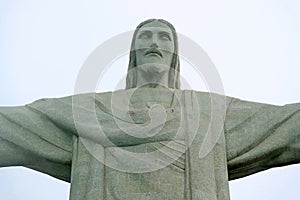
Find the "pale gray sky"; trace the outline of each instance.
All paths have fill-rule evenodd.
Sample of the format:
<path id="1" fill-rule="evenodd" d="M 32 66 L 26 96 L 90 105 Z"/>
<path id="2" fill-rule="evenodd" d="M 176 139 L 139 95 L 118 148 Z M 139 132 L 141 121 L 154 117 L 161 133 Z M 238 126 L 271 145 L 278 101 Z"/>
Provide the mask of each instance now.
<path id="1" fill-rule="evenodd" d="M 299 54 L 300 50 L 300 16 L 299 12 L 300 4 L 297 0 L 280 1 L 276 0 L 258 0 L 240 1 L 236 0 L 220 1 L 213 0 L 209 1 L 164 1 L 154 0 L 145 2 L 136 0 L 120 1 L 113 0 L 102 2 L 94 0 L 80 1 L 64 1 L 13 0 L 5 2 L 0 0 L 0 74 L 1 78 L 0 91 L 0 105 L 22 105 L 40 98 L 59 97 L 73 94 L 75 81 L 81 66 L 91 52 L 103 42 L 115 35 L 134 29 L 139 22 L 149 18 L 163 18 L 169 21 L 176 27 L 177 31 L 187 36 L 199 44 L 207 53 L 215 64 L 222 79 L 226 94 L 247 100 L 281 105 L 289 103 L 300 102 L 299 76 L 300 68 Z M 270 170 L 230 183 L 232 200 L 246 200 L 251 199 L 266 200 L 299 199 L 300 179 L 300 165 L 296 165 L 277 169 Z M 68 199 L 69 185 L 48 176 L 20 168 L 1 168 L 0 173 L 0 198 L 4 200 L 29 200 L 50 199 L 63 200 Z M 126 57 L 122 57 L 112 65 L 112 72 L 106 74 L 98 89 L 103 90 L 112 90 L 126 70 Z M 193 74 L 182 65 L 183 77 L 190 80 L 193 88 L 198 89 L 197 77 L 191 78 Z"/>

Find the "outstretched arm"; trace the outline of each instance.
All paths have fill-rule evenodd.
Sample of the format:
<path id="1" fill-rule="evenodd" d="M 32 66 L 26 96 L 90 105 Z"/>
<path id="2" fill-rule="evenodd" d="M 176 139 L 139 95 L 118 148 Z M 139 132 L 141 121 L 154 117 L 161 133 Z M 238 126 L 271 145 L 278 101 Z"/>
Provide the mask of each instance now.
<path id="1" fill-rule="evenodd" d="M 33 106 L 40 104 L 46 104 L 46 100 L 40 100 L 36 102 L 25 106 L 13 107 L 0 107 L 0 167 L 15 166 L 23 166 L 37 170 L 48 174 L 68 182 L 70 174 L 71 154 L 72 141 L 71 136 L 59 127 L 41 111 Z"/>
<path id="2" fill-rule="evenodd" d="M 225 134 L 227 145 L 227 157 L 228 163 L 229 179 L 234 179 L 246 176 L 264 170 L 275 167 L 298 163 L 300 162 L 300 104 L 293 104 L 282 106 L 278 106 L 242 101 L 238 99 L 232 99 L 227 111 L 225 126 Z"/>

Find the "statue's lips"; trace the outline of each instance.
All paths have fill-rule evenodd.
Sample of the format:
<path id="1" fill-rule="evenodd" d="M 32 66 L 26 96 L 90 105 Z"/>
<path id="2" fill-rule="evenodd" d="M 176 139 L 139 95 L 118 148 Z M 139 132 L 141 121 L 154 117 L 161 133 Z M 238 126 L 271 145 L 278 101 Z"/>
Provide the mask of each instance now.
<path id="1" fill-rule="evenodd" d="M 145 55 L 153 55 L 151 54 L 157 55 L 161 57 L 163 57 L 162 52 L 157 49 L 151 49 L 147 51 L 146 51 Z"/>

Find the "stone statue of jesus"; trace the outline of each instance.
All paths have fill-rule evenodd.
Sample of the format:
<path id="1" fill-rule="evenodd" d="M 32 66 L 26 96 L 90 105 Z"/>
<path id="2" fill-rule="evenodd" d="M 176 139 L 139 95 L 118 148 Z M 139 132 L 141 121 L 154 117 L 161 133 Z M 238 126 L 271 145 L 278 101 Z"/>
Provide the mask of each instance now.
<path id="1" fill-rule="evenodd" d="M 177 37 L 174 27 L 165 20 L 150 19 L 143 22 L 135 29 L 132 42 L 126 85 L 126 89 L 113 92 L 81 94 L 68 97 L 52 99 L 41 99 L 25 106 L 13 107 L 0 107 L 0 167 L 24 166 L 71 183 L 70 200 L 131 200 L 135 199 L 210 200 L 230 200 L 228 181 L 246 176 L 269 168 L 299 163 L 300 159 L 300 104 L 293 104 L 278 106 L 249 102 L 221 95 L 189 90 L 180 90 L 180 68 Z M 206 154 L 201 153 L 204 147 Z"/>

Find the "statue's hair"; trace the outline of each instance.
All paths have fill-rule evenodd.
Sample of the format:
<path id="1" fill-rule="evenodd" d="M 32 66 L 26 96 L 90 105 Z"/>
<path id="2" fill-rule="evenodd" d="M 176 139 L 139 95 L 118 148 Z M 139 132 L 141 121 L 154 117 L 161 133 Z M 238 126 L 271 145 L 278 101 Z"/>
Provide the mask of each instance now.
<path id="1" fill-rule="evenodd" d="M 126 78 L 126 89 L 135 88 L 137 87 L 137 77 L 136 70 L 132 70 L 133 68 L 137 66 L 136 61 L 136 60 L 135 39 L 138 31 L 143 26 L 154 21 L 158 21 L 165 24 L 172 30 L 174 41 L 174 50 L 173 57 L 171 63 L 169 74 L 168 85 L 169 88 L 179 89 L 180 87 L 180 76 L 179 78 L 180 70 L 180 66 L 178 54 L 178 38 L 176 32 L 176 31 L 173 25 L 167 21 L 162 19 L 148 19 L 148 20 L 141 22 L 136 28 L 134 32 L 132 41 L 131 46 L 129 61 L 127 77 Z"/>

